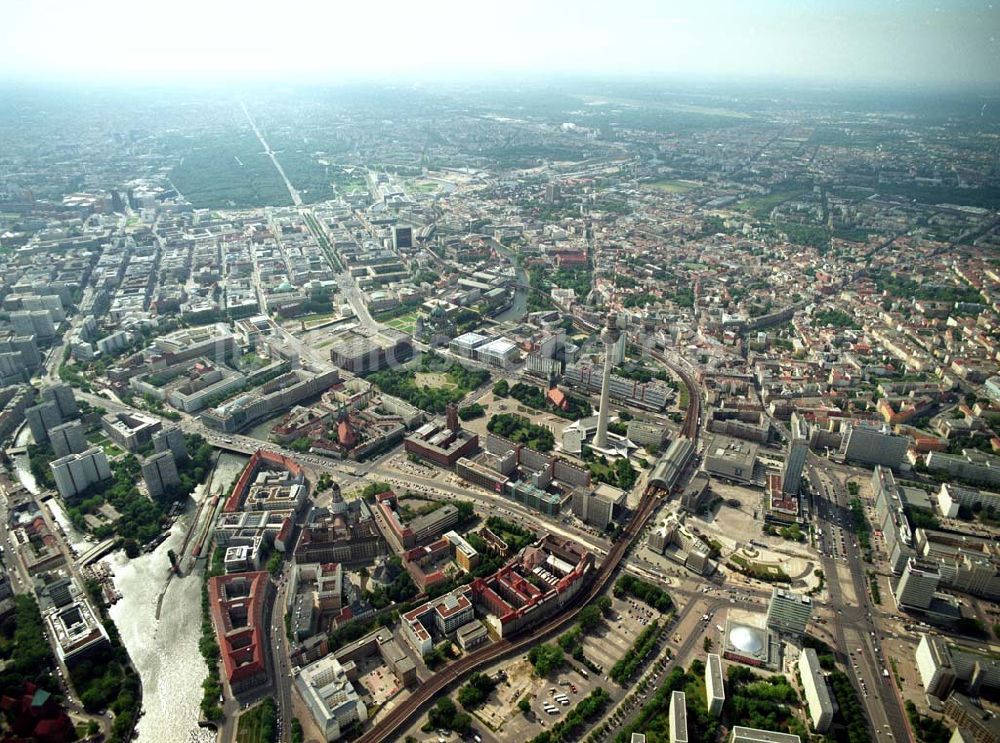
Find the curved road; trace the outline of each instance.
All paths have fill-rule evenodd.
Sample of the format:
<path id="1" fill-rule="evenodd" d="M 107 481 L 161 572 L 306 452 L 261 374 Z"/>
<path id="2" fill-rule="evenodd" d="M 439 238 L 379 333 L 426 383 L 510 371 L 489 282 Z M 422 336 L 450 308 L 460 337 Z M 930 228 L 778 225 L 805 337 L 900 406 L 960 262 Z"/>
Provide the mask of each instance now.
<path id="1" fill-rule="evenodd" d="M 636 511 L 598 569 L 591 583 L 582 594 L 574 599 L 568 609 L 528 632 L 490 644 L 450 664 L 421 685 L 413 694 L 388 713 L 380 722 L 357 739 L 358 743 L 378 743 L 389 740 L 427 704 L 444 691 L 475 670 L 510 655 L 521 652 L 553 633 L 566 627 L 584 607 L 603 592 L 638 535 L 661 503 L 662 492 L 649 487 L 644 494 Z M 681 376 L 689 390 L 689 403 L 682 433 L 693 440 L 697 434 L 700 411 L 700 397 L 691 377 L 660 355 L 659 359 Z M 573 321 L 592 332 L 593 326 L 575 317 Z"/>

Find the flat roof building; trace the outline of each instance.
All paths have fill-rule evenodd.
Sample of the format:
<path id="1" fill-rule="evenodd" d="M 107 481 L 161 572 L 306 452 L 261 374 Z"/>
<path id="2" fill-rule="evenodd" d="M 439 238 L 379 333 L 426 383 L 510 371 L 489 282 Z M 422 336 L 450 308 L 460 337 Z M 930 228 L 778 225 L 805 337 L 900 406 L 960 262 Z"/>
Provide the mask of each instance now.
<path id="1" fill-rule="evenodd" d="M 715 653 L 709 653 L 705 667 L 706 698 L 709 713 L 716 717 L 720 717 L 725 701 L 724 677 L 723 675 L 720 655 Z"/>
<path id="2" fill-rule="evenodd" d="M 825 733 L 829 728 L 836 710 L 826 679 L 822 672 L 816 651 L 812 648 L 804 648 L 799 658 L 798 667 L 811 721 L 816 732 Z"/>
<path id="3" fill-rule="evenodd" d="M 356 723 L 364 723 L 367 719 L 367 709 L 351 682 L 344 668 L 336 657 L 329 655 L 314 662 L 296 671 L 294 681 L 296 688 L 323 734 L 326 741 L 334 741 L 339 739 L 344 731 Z"/>
<path id="4" fill-rule="evenodd" d="M 749 483 L 753 481 L 753 474 L 759 448 L 756 444 L 723 436 L 715 435 L 708 443 L 705 450 L 705 468 L 707 472 L 718 477 L 740 483 Z"/>
<path id="5" fill-rule="evenodd" d="M 801 738 L 797 735 L 763 730 L 740 726 L 734 726 L 728 743 L 801 743 Z"/>
<path id="6" fill-rule="evenodd" d="M 808 596 L 794 593 L 774 586 L 768 608 L 767 619 L 767 628 L 781 634 L 796 636 L 800 636 L 804 633 L 812 612 L 812 599 Z"/>
<path id="7" fill-rule="evenodd" d="M 688 735 L 686 709 L 686 697 L 683 691 L 672 691 L 669 706 L 669 739 L 670 743 L 688 743 Z"/>

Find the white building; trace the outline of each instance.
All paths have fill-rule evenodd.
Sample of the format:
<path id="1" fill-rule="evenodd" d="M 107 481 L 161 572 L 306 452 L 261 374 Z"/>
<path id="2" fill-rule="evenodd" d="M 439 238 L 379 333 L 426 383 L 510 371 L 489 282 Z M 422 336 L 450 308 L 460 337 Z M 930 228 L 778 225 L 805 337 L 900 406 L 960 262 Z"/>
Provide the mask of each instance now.
<path id="1" fill-rule="evenodd" d="M 706 697 L 709 714 L 719 718 L 722 712 L 725 700 L 724 678 L 722 670 L 720 654 L 708 653 L 705 669 Z"/>
<path id="2" fill-rule="evenodd" d="M 799 658 L 798 667 L 811 721 L 816 732 L 825 733 L 828 729 L 835 713 L 835 706 L 825 677 L 822 672 L 816 651 L 811 648 L 804 648 Z"/>
<path id="3" fill-rule="evenodd" d="M 94 447 L 77 454 L 71 454 L 49 462 L 56 484 L 57 490 L 63 498 L 69 498 L 82 492 L 92 485 L 112 477 L 112 473 L 106 455 L 100 447 Z"/>
<path id="4" fill-rule="evenodd" d="M 344 731 L 356 722 L 362 723 L 367 720 L 367 708 L 358 695 L 347 676 L 347 671 L 333 655 L 329 655 L 298 670 L 295 674 L 294 684 L 327 741 L 334 741 L 340 738 Z"/>
<path id="5" fill-rule="evenodd" d="M 686 697 L 684 693 L 679 691 L 673 691 L 671 695 L 669 710 L 669 739 L 670 743 L 689 743 L 688 733 L 686 714 Z"/>

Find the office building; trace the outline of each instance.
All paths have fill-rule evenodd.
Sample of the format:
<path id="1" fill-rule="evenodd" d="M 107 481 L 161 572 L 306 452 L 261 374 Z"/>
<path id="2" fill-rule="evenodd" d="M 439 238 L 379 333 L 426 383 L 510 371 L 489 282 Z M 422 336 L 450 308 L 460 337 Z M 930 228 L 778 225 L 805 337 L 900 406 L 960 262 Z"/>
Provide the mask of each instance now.
<path id="1" fill-rule="evenodd" d="M 947 473 L 953 477 L 975 483 L 983 483 L 993 486 L 1000 485 L 1000 457 L 993 456 L 973 449 L 964 449 L 960 455 L 937 452 L 930 452 L 927 457 L 927 467 L 932 470 Z"/>
<path id="2" fill-rule="evenodd" d="M 804 418 L 800 417 L 797 413 L 793 413 L 791 420 L 791 439 L 789 443 L 786 459 L 782 471 L 781 489 L 783 493 L 787 495 L 797 496 L 801 485 L 801 478 L 808 451 L 808 425 Z"/>
<path id="3" fill-rule="evenodd" d="M 347 669 L 332 655 L 328 655 L 296 671 L 294 681 L 297 691 L 309 710 L 326 741 L 337 741 L 351 725 L 367 721 L 367 709 L 349 678 Z M 354 661 L 348 661 L 350 668 L 354 670 Z"/>
<path id="4" fill-rule="evenodd" d="M 51 461 L 50 466 L 59 494 L 64 498 L 70 498 L 86 491 L 90 486 L 112 477 L 112 473 L 106 456 L 103 450 L 97 446 L 82 452 L 65 456 Z"/>
<path id="5" fill-rule="evenodd" d="M 915 652 L 915 658 L 918 672 L 925 691 L 929 695 L 942 699 L 947 698 L 957 679 L 956 670 L 947 644 L 943 638 L 931 635 L 923 634 Z"/>
<path id="6" fill-rule="evenodd" d="M 706 445 L 704 462 L 705 470 L 714 476 L 737 483 L 747 484 L 753 481 L 754 469 L 759 448 L 756 444 L 723 436 L 717 435 L 712 437 Z"/>
<path id="7" fill-rule="evenodd" d="M 265 609 L 268 604 L 271 584 L 270 575 L 266 570 L 212 577 L 208 579 L 208 603 L 223 664 L 223 679 L 234 694 L 268 683 L 267 643 L 268 639 Z"/>
<path id="8" fill-rule="evenodd" d="M 678 691 L 673 691 L 670 698 L 668 724 L 670 743 L 688 743 L 688 735 L 686 711 L 686 696 L 684 692 Z"/>
<path id="9" fill-rule="evenodd" d="M 798 669 L 808 708 L 809 715 L 814 729 L 817 733 L 825 733 L 829 728 L 836 710 L 826 679 L 822 672 L 816 651 L 812 648 L 804 648 L 799 657 Z"/>
<path id="10" fill-rule="evenodd" d="M 624 491 L 601 482 L 596 488 L 583 490 L 578 489 L 573 492 L 572 499 L 572 510 L 575 515 L 584 522 L 601 530 L 606 530 L 614 518 L 616 509 L 623 506 L 626 495 Z"/>
<path id="11" fill-rule="evenodd" d="M 142 413 L 134 412 L 126 413 L 108 413 L 102 417 L 102 429 L 115 444 L 129 452 L 135 451 L 151 441 L 153 434 L 161 430 L 162 422 L 158 419 Z"/>
<path id="12" fill-rule="evenodd" d="M 721 715 L 725 701 L 724 677 L 722 669 L 720 654 L 708 653 L 705 667 L 706 700 L 709 714 L 717 718 Z"/>
<path id="13" fill-rule="evenodd" d="M 69 385 L 63 384 L 58 384 L 42 389 L 41 393 L 41 397 L 44 402 L 55 402 L 64 421 L 79 415 L 79 409 L 72 389 Z"/>
<path id="14" fill-rule="evenodd" d="M 180 485 L 179 475 L 172 451 L 163 451 L 147 458 L 141 465 L 141 474 L 151 497 L 156 498 L 161 496 Z"/>
<path id="15" fill-rule="evenodd" d="M 768 629 L 782 635 L 798 637 L 804 634 L 812 613 L 812 602 L 811 597 L 794 593 L 774 586 L 768 609 L 766 625 Z"/>
<path id="16" fill-rule="evenodd" d="M 1000 743 L 1000 718 L 992 711 L 983 708 L 981 699 L 975 699 L 956 691 L 945 700 L 944 709 L 945 717 L 954 725 L 954 733 L 949 743 L 972 741 L 976 743 Z"/>
<path id="17" fill-rule="evenodd" d="M 902 465 L 911 442 L 910 437 L 892 433 L 888 426 L 874 427 L 863 425 L 851 425 L 845 435 L 840 452 L 845 460 L 867 464 L 895 468 Z"/>
<path id="18" fill-rule="evenodd" d="M 26 420 L 35 443 L 42 444 L 48 441 L 48 431 L 62 423 L 62 418 L 60 414 L 58 405 L 53 400 L 28 407 L 25 411 Z"/>
<path id="19" fill-rule="evenodd" d="M 82 424 L 78 421 L 72 421 L 56 426 L 48 431 L 50 442 L 56 458 L 60 458 L 68 455 L 82 452 L 88 448 L 88 444 Z"/>
<path id="20" fill-rule="evenodd" d="M 895 596 L 897 603 L 900 607 L 919 609 L 929 609 L 940 584 L 941 577 L 936 566 L 932 564 L 919 561 L 912 557 L 906 565 L 895 589 Z"/>
<path id="21" fill-rule="evenodd" d="M 37 592 L 40 610 L 47 634 L 54 644 L 58 659 L 70 667 L 89 659 L 109 644 L 109 637 L 85 590 L 74 579 L 54 573 L 47 573 L 37 580 Z"/>
<path id="22" fill-rule="evenodd" d="M 413 248 L 413 232 L 412 227 L 401 225 L 394 225 L 392 229 L 392 239 L 394 250 Z"/>

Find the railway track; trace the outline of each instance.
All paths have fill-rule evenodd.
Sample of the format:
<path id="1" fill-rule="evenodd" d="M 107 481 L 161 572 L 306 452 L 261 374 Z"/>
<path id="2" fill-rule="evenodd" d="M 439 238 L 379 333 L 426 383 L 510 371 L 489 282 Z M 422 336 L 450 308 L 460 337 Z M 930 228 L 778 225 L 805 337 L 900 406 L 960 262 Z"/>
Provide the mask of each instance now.
<path id="1" fill-rule="evenodd" d="M 521 652 L 571 623 L 583 608 L 605 591 L 636 538 L 641 532 L 667 493 L 651 485 L 645 491 L 636 510 L 621 534 L 597 569 L 588 586 L 561 612 L 539 625 L 479 649 L 453 662 L 424 682 L 406 699 L 385 715 L 379 722 L 357 739 L 357 743 L 379 743 L 398 739 L 401 728 L 440 694 L 474 671 L 508 656 Z M 689 402 L 681 433 L 692 440 L 696 439 L 700 414 L 700 397 L 690 376 L 680 368 L 668 361 L 662 353 L 651 351 L 652 356 L 666 365 L 681 377 L 689 391 Z M 584 329 L 593 332 L 598 329 L 590 323 L 574 317 L 575 322 Z"/>

